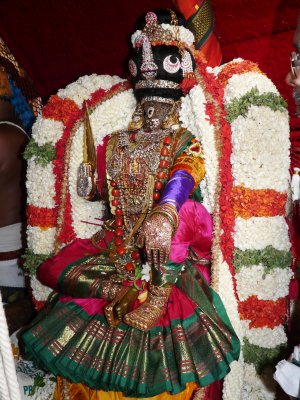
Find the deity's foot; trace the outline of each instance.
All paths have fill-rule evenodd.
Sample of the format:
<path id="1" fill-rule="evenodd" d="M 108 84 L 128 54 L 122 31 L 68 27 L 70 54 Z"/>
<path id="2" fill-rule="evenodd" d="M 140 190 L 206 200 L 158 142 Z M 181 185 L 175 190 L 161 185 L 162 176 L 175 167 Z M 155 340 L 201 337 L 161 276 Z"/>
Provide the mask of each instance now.
<path id="1" fill-rule="evenodd" d="M 130 311 L 134 302 L 138 296 L 138 292 L 135 288 L 122 286 L 121 290 L 118 293 L 111 303 L 105 306 L 104 310 L 106 318 L 108 322 L 111 327 L 115 327 L 119 325 L 122 320 L 124 315 Z"/>
<path id="2" fill-rule="evenodd" d="M 164 315 L 166 311 L 167 307 L 168 300 L 172 290 L 172 286 L 161 286 L 161 287 L 150 285 L 150 289 L 146 300 L 140 307 L 129 313 L 125 315 L 124 320 L 125 323 L 133 327 L 146 332 L 150 330 Z"/>

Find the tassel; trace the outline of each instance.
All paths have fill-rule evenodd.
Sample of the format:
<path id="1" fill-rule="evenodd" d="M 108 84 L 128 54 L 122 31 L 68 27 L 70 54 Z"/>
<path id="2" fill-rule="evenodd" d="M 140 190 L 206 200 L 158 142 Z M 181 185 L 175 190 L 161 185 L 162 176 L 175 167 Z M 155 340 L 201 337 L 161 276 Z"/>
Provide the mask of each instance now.
<path id="1" fill-rule="evenodd" d="M 300 199 L 300 178 L 299 171 L 300 173 L 300 168 L 294 168 L 294 173 L 292 177 L 291 183 L 292 195 L 292 200 L 295 201 Z"/>

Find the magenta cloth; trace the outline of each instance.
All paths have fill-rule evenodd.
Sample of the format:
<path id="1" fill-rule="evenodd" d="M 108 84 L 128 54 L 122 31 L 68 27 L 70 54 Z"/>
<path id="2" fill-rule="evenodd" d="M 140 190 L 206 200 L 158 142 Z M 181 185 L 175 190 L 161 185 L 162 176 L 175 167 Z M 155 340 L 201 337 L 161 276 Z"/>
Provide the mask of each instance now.
<path id="1" fill-rule="evenodd" d="M 194 186 L 195 182 L 193 177 L 187 172 L 183 170 L 176 170 L 170 179 L 167 183 L 163 191 L 161 199 L 159 204 L 169 203 L 176 207 L 177 211 L 181 208 L 182 204 L 186 201 Z"/>
<path id="2" fill-rule="evenodd" d="M 188 255 L 188 250 L 190 246 L 201 258 L 210 259 L 210 255 L 212 242 L 213 224 L 211 216 L 203 205 L 193 200 L 189 199 L 188 198 L 182 206 L 179 212 L 179 225 L 177 231 L 172 240 L 171 245 L 170 258 L 173 262 L 180 263 L 184 262 Z M 208 283 L 210 280 L 209 268 L 202 265 L 198 267 L 203 274 Z"/>
<path id="3" fill-rule="evenodd" d="M 53 257 L 46 260 L 39 268 L 37 274 L 37 278 L 45 285 L 59 292 L 58 285 L 58 279 L 63 270 L 70 264 L 81 258 L 91 255 L 99 254 L 100 250 L 93 246 L 90 239 L 76 239 L 76 240 L 62 249 L 61 249 L 59 253 Z M 105 238 L 99 243 L 99 247 L 103 248 L 107 248 L 107 244 L 109 243 L 113 236 L 111 232 L 107 232 Z"/>
<path id="4" fill-rule="evenodd" d="M 156 326 L 169 326 L 171 321 L 175 319 L 185 319 L 194 314 L 195 312 L 196 304 L 179 289 L 175 286 L 174 286 L 169 300 L 166 315 L 157 322 Z M 96 314 L 100 315 L 104 315 L 104 308 L 108 303 L 106 300 L 93 298 L 91 299 L 73 298 L 69 296 L 61 296 L 60 299 L 61 302 L 71 302 L 77 305 L 83 309 L 87 314 L 91 316 Z M 140 305 L 136 303 L 136 308 Z"/>

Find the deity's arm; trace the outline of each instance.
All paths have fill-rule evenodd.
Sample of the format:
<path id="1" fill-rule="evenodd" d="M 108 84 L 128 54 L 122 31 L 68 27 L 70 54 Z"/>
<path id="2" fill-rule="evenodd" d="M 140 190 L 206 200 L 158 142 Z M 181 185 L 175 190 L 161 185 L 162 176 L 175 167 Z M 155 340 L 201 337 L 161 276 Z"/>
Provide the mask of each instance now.
<path id="1" fill-rule="evenodd" d="M 171 240 L 175 233 L 179 223 L 178 216 L 178 212 L 182 205 L 194 191 L 198 186 L 205 174 L 204 161 L 202 155 L 200 143 L 194 138 L 190 137 L 187 141 L 179 146 L 175 156 L 175 160 L 170 173 L 170 178 L 166 184 L 159 204 L 154 208 L 142 227 L 138 241 L 139 246 L 145 245 L 149 264 L 158 265 L 167 262 L 170 252 Z"/>
<path id="2" fill-rule="evenodd" d="M 180 149 L 177 153 L 174 164 L 171 170 L 170 177 L 164 189 L 159 205 L 166 204 L 171 204 L 176 207 L 177 212 L 189 196 L 194 192 L 205 175 L 205 168 L 203 156 L 200 144 L 194 137 L 184 149 L 185 150 Z"/>

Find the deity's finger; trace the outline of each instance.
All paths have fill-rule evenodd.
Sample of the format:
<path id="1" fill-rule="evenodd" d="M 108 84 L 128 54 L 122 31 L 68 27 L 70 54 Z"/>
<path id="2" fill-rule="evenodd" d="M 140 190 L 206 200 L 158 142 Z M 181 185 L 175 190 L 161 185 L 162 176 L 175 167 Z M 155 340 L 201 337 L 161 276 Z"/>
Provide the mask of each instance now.
<path id="1" fill-rule="evenodd" d="M 166 254 L 165 250 L 161 249 L 160 251 L 159 258 L 160 265 L 163 265 L 166 261 Z"/>
<path id="2" fill-rule="evenodd" d="M 151 249 L 149 249 L 146 245 L 146 251 L 148 263 L 151 265 L 153 261 L 152 258 L 152 253 Z"/>
<path id="3" fill-rule="evenodd" d="M 168 261 L 170 254 L 170 246 L 169 246 L 165 249 L 164 256 L 164 262 L 162 263 L 166 263 Z"/>
<path id="4" fill-rule="evenodd" d="M 157 268 L 159 268 L 159 250 L 157 249 L 152 249 L 153 259 L 153 266 Z"/>

